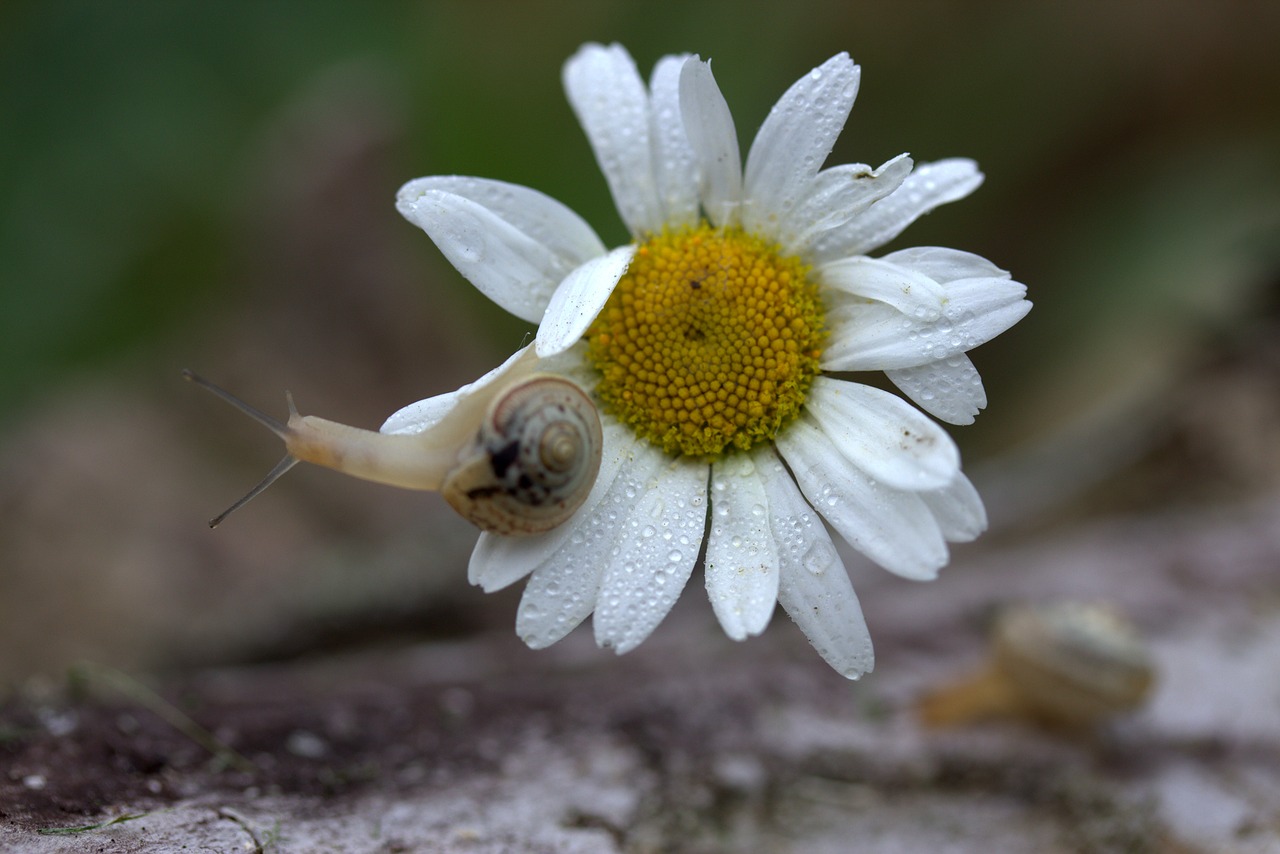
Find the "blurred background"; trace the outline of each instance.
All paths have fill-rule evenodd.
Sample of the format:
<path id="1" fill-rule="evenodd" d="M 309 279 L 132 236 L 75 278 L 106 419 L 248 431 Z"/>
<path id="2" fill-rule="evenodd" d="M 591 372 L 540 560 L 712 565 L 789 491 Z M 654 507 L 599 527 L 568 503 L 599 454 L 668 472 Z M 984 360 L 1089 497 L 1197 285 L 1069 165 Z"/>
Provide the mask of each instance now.
<path id="1" fill-rule="evenodd" d="M 690 50 L 712 59 L 745 147 L 773 101 L 800 75 L 841 49 L 863 65 L 862 91 L 830 162 L 975 157 L 988 177 L 978 194 L 916 223 L 895 245 L 946 245 L 984 254 L 1028 284 L 1036 308 L 1022 324 L 974 354 L 992 404 L 976 425 L 954 431 L 991 508 L 996 541 L 1086 514 L 1118 513 L 1169 502 L 1229 506 L 1280 482 L 1280 21 L 1280 4 L 1167 0 L 1110 4 L 988 2 L 385 2 L 8 2 L 0 6 L 0 685 L 56 674 L 80 659 L 138 669 L 275 658 L 397 635 L 448 637 L 493 624 L 511 630 L 517 591 L 489 597 L 465 585 L 465 564 L 475 533 L 435 496 L 396 491 L 303 466 L 215 532 L 204 522 L 255 483 L 280 454 L 276 439 L 179 378 L 189 366 L 277 415 L 289 388 L 303 411 L 371 428 L 402 405 L 473 379 L 513 350 L 532 330 L 478 295 L 392 207 L 398 185 L 422 174 L 470 173 L 530 185 L 568 203 L 614 245 L 626 235 L 559 84 L 561 63 L 584 41 L 623 41 L 646 74 L 661 54 Z"/>

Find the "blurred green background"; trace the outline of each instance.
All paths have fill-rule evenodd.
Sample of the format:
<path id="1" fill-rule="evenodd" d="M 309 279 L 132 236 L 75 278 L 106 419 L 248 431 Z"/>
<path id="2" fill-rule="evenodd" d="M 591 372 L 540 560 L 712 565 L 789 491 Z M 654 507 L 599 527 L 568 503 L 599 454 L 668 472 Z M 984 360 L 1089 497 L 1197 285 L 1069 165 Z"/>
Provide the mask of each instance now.
<path id="1" fill-rule="evenodd" d="M 393 209 L 394 190 L 408 178 L 437 173 L 476 174 L 531 185 L 571 205 L 612 244 L 626 236 L 559 84 L 560 65 L 583 41 L 623 41 L 646 73 L 661 54 L 689 50 L 711 58 L 745 146 L 775 98 L 800 75 L 841 49 L 864 66 L 859 101 L 830 161 L 880 163 L 905 150 L 919 161 L 959 155 L 977 158 L 988 178 L 978 194 L 916 223 L 895 245 L 949 245 L 986 255 L 1028 284 L 1036 309 L 1020 326 L 974 354 L 991 396 L 991 410 L 957 435 L 970 461 L 1022 458 L 1010 495 L 1079 467 L 1081 448 L 1111 466 L 1105 439 L 1159 419 L 1185 375 L 1275 329 L 1280 259 L 1280 4 L 1165 0 L 1111 4 L 990 2 L 324 2 L 8 2 L 0 6 L 0 548 L 0 637 L 15 656 L 0 675 L 30 673 L 88 653 L 123 662 L 164 660 L 153 638 L 201 633 L 216 650 L 248 619 L 267 646 L 280 607 L 327 613 L 332 602 L 409 610 L 439 594 L 425 555 L 455 584 L 471 538 L 433 502 L 319 473 L 298 474 L 215 535 L 201 523 L 269 466 L 274 444 L 177 380 L 179 367 L 193 366 L 275 412 L 289 387 L 307 411 L 372 427 L 401 405 L 475 376 L 512 350 L 531 329 L 488 306 Z M 364 565 L 368 591 L 351 597 L 351 563 Z"/>

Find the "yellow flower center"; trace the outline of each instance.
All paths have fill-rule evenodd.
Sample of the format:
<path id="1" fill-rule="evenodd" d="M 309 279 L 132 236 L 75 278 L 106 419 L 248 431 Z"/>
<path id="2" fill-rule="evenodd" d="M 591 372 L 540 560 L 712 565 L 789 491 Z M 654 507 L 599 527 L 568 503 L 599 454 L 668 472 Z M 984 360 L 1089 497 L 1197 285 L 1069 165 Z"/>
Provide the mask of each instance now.
<path id="1" fill-rule="evenodd" d="M 825 336 L 822 305 L 800 259 L 781 255 L 776 246 L 735 229 L 720 230 L 704 225 L 658 234 L 640 245 L 627 271 L 587 334 L 587 357 L 601 375 L 596 391 L 606 411 L 667 452 L 708 459 L 734 449 L 746 450 L 772 439 L 799 414 L 819 365 L 818 361 Z"/>

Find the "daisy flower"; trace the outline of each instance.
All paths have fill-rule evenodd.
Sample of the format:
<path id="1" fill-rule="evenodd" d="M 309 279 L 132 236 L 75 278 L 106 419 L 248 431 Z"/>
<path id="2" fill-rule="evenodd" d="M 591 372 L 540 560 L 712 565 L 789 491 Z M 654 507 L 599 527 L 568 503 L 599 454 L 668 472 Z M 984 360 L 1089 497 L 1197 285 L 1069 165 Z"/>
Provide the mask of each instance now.
<path id="1" fill-rule="evenodd" d="M 412 180 L 399 191 L 397 209 L 426 232 L 464 277 L 501 307 L 538 327 L 534 343 L 474 385 L 405 407 L 382 426 L 384 434 L 426 431 L 464 397 L 529 363 L 578 383 L 601 409 L 604 441 L 600 473 L 585 503 L 559 528 L 525 538 L 482 533 L 470 561 L 469 580 L 490 592 L 528 578 L 515 622 L 519 636 L 534 649 L 552 645 L 591 615 L 597 644 L 625 653 L 649 636 L 675 603 L 701 556 L 709 599 L 723 630 L 734 640 L 761 633 L 779 602 L 829 664 L 850 679 L 872 669 L 872 646 L 856 595 L 823 521 L 870 560 L 907 579 L 932 579 L 948 559 L 948 542 L 970 541 L 986 527 L 985 512 L 947 433 L 923 413 L 953 424 L 971 423 L 987 399 L 967 351 L 1006 330 L 1028 312 L 1024 286 L 981 256 L 930 246 L 868 257 L 922 214 L 973 192 L 983 179 L 972 160 L 952 159 L 915 166 L 905 153 L 874 169 L 861 163 L 822 168 L 855 100 L 861 69 L 843 52 L 806 74 L 782 96 L 763 123 L 742 165 L 735 126 L 708 63 L 691 54 L 660 59 L 647 86 L 624 47 L 587 44 L 564 65 L 563 83 L 633 240 L 611 250 L 575 212 L 533 189 L 478 177 L 442 176 Z M 835 375 L 880 370 L 918 409 L 891 393 Z"/>

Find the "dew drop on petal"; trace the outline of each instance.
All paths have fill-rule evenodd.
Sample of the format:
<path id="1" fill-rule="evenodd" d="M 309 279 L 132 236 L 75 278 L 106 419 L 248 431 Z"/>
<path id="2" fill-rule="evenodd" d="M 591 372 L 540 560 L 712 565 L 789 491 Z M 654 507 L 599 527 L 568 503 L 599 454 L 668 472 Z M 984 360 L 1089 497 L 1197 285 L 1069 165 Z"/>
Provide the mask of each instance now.
<path id="1" fill-rule="evenodd" d="M 815 541 L 802 557 L 802 562 L 806 569 L 815 574 L 821 574 L 836 561 L 836 555 L 830 543 L 822 541 Z"/>

